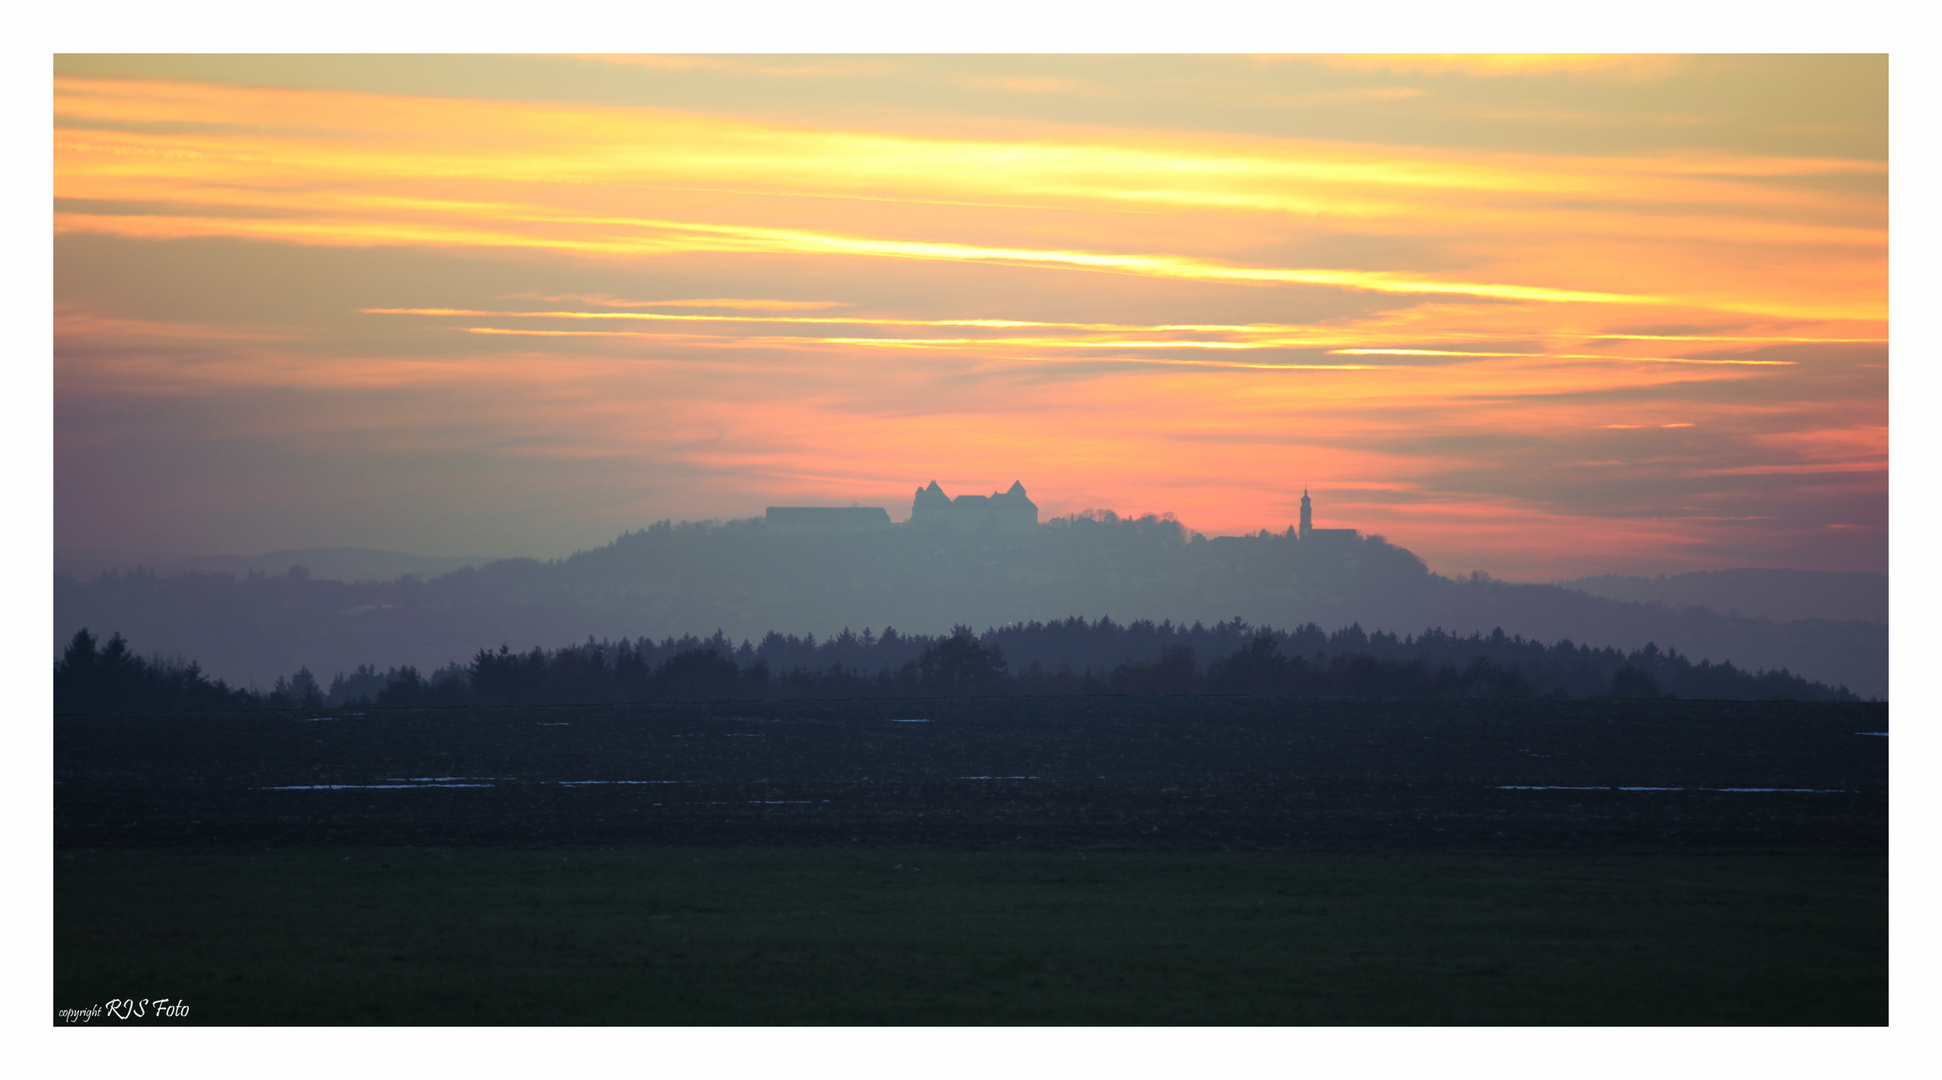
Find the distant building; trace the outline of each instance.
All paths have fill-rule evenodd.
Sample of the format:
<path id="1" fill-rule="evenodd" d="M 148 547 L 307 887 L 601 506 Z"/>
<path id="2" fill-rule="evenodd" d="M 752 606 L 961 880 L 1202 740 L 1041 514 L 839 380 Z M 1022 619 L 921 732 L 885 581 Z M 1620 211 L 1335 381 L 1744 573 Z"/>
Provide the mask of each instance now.
<path id="1" fill-rule="evenodd" d="M 1007 490 L 986 495 L 948 496 L 934 480 L 928 486 L 916 490 L 908 523 L 911 528 L 1030 533 L 1038 526 L 1038 510 L 1019 481 Z M 885 507 L 766 507 L 766 523 L 778 532 L 857 533 L 894 527 Z M 1299 538 L 1327 543 L 1357 540 L 1360 533 L 1352 528 L 1317 529 L 1313 525 L 1312 500 L 1305 489 L 1300 504 Z"/>
<path id="2" fill-rule="evenodd" d="M 955 498 L 948 497 L 936 482 L 932 481 L 929 486 L 916 491 L 909 526 L 921 528 L 948 528 L 970 531 L 1030 532 L 1038 525 L 1038 507 L 1028 498 L 1022 483 L 1016 482 L 1005 492 L 994 492 L 990 496 L 962 495 Z"/>
<path id="3" fill-rule="evenodd" d="M 884 507 L 767 507 L 765 520 L 770 528 L 783 532 L 830 532 L 849 533 L 891 528 L 893 523 Z"/>
<path id="4" fill-rule="evenodd" d="M 1299 533 L 1302 540 L 1318 540 L 1327 542 L 1353 540 L 1359 536 L 1356 529 L 1315 529 L 1312 524 L 1312 504 L 1308 493 L 1305 488 L 1300 505 Z"/>

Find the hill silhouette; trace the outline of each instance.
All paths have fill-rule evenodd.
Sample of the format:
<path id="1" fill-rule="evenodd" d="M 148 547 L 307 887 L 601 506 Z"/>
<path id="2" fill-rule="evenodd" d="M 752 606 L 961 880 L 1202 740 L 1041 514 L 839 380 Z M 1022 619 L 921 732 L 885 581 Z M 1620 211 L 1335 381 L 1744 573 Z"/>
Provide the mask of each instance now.
<path id="1" fill-rule="evenodd" d="M 1416 555 L 1377 536 L 1305 542 L 1292 531 L 1208 539 L 1165 517 L 1124 518 L 1097 512 L 1057 519 L 1022 533 L 887 528 L 858 534 L 779 533 L 758 520 L 654 525 L 559 561 L 505 560 L 432 577 L 375 582 L 332 581 L 294 569 L 282 575 L 107 573 L 88 579 L 56 577 L 56 648 L 83 627 L 110 627 L 165 653 L 195 656 L 212 675 L 250 686 L 306 666 L 317 672 L 350 672 L 360 665 L 414 665 L 428 670 L 503 643 L 517 652 L 585 639 L 658 638 L 718 631 L 734 642 L 770 633 L 831 635 L 845 627 L 936 634 L 960 623 L 981 628 L 1073 618 L 1219 623 L 1237 618 L 1253 625 L 1359 627 L 1410 635 L 1436 628 L 1457 635 L 1503 631 L 1525 638 L 1636 650 L 1650 642 L 1692 658 L 1753 669 L 1781 669 L 1878 698 L 1887 695 L 1887 626 L 1874 622 L 1807 619 L 1788 622 L 1594 596 L 1576 589 L 1434 575 Z M 1112 661 L 1143 664 L 1159 658 L 1134 652 Z"/>
<path id="2" fill-rule="evenodd" d="M 1606 575 L 1555 582 L 1558 586 L 1612 599 L 1680 606 L 1706 607 L 1716 612 L 1771 619 L 1780 622 L 1813 618 L 1888 623 L 1889 614 L 1888 574 L 1876 573 L 1744 568 L 1647 577 Z"/>
<path id="3" fill-rule="evenodd" d="M 428 556 L 380 549 L 338 547 L 277 550 L 250 556 L 228 554 L 197 556 L 166 553 L 70 548 L 55 551 L 55 570 L 82 579 L 91 579 L 109 571 L 132 572 L 139 568 L 158 574 L 212 573 L 281 575 L 300 565 L 314 577 L 344 581 L 389 581 L 407 575 L 434 577 L 465 567 L 484 565 L 495 560 L 483 557 Z"/>

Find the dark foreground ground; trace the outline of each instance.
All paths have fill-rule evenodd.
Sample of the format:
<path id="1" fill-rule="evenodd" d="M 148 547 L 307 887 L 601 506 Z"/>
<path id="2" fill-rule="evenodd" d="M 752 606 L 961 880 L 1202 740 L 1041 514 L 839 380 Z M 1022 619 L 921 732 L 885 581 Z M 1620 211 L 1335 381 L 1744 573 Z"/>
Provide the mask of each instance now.
<path id="1" fill-rule="evenodd" d="M 1375 852 L 1224 855 L 662 847 L 619 849 L 308 849 L 221 853 L 78 852 L 57 857 L 57 1007 L 82 1007 L 118 996 L 181 999 L 192 1007 L 184 1022 L 227 1024 L 965 1024 L 1879 1024 L 1887 1022 L 1885 857 L 1827 851 L 1640 854 Z"/>
<path id="2" fill-rule="evenodd" d="M 192 1007 L 166 1023 L 1881 1023 L 1887 1022 L 1887 745 L 1886 706 L 1598 701 L 1419 701 L 1103 698 L 66 717 L 56 719 L 56 1009 L 166 996 Z"/>

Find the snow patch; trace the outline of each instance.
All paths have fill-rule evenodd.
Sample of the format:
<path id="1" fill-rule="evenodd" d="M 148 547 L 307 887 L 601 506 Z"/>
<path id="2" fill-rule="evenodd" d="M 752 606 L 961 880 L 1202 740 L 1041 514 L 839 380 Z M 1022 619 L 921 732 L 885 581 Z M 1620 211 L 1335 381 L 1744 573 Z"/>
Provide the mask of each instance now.
<path id="1" fill-rule="evenodd" d="M 382 784 L 300 785 L 272 786 L 260 787 L 256 790 L 345 790 L 378 789 L 437 788 L 487 788 L 497 786 L 490 783 L 380 783 Z"/>

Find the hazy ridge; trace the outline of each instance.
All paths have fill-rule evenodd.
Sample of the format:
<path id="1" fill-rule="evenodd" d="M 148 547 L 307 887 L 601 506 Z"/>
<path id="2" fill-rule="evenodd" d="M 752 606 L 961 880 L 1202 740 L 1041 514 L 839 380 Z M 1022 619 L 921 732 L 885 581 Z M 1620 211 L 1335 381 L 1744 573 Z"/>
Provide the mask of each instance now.
<path id="1" fill-rule="evenodd" d="M 1889 575 L 1878 573 L 1746 568 L 1712 571 L 1700 571 L 1652 577 L 1605 575 L 1555 582 L 1557 586 L 1611 599 L 1679 606 L 1704 607 L 1723 614 L 1764 618 L 1785 622 L 1811 618 L 1888 623 L 1889 615 Z"/>
<path id="2" fill-rule="evenodd" d="M 82 627 L 123 633 L 142 651 L 193 657 L 212 675 L 259 686 L 306 664 L 322 678 L 364 664 L 436 667 L 503 643 L 517 650 L 601 638 L 722 633 L 737 641 L 769 632 L 833 634 L 846 627 L 921 633 L 1082 616 L 1214 623 L 1233 618 L 1284 628 L 1310 623 L 1412 634 L 1434 627 L 1458 634 L 1502 630 L 1528 638 L 1635 649 L 1651 642 L 1695 658 L 1795 673 L 1876 697 L 1887 697 L 1887 625 L 1865 619 L 1775 619 L 1594 595 L 1584 589 L 1436 576 L 1414 554 L 1375 537 L 1328 543 L 1300 540 L 1288 533 L 1204 539 L 1163 518 L 1119 519 L 1109 515 L 1055 520 L 1023 536 L 935 533 L 899 528 L 858 535 L 777 535 L 758 521 L 660 524 L 559 561 L 503 560 L 430 577 L 357 582 L 291 572 L 276 576 L 208 572 L 56 576 L 55 647 Z"/>
<path id="3" fill-rule="evenodd" d="M 434 577 L 463 568 L 481 566 L 497 560 L 489 557 L 434 556 L 356 547 L 282 549 L 251 556 L 225 554 L 194 556 L 184 554 L 76 548 L 58 549 L 55 554 L 55 572 L 87 580 L 109 572 L 132 573 L 138 570 L 164 575 L 225 573 L 235 575 L 257 574 L 282 575 L 301 565 L 312 577 L 349 582 L 384 582 L 408 575 Z"/>

